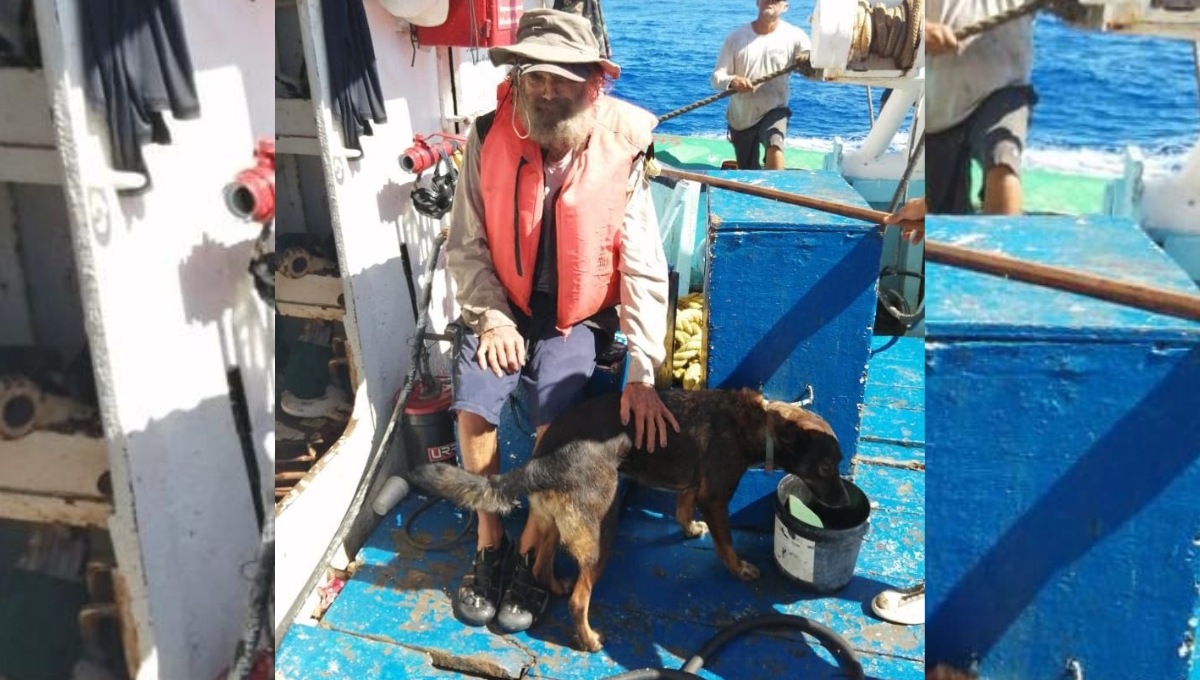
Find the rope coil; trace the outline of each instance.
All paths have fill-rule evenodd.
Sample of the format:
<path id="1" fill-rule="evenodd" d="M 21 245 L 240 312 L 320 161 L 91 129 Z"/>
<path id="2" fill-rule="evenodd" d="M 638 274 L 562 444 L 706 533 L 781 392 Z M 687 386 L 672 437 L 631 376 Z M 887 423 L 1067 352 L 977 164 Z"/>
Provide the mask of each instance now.
<path id="1" fill-rule="evenodd" d="M 857 14 L 849 58 L 849 62 L 864 61 L 871 56 L 890 58 L 897 69 L 906 70 L 912 67 L 915 60 L 917 49 L 921 41 L 924 12 L 924 0 L 905 0 L 899 5 L 890 8 L 881 1 L 872 5 L 866 0 L 858 0 Z"/>

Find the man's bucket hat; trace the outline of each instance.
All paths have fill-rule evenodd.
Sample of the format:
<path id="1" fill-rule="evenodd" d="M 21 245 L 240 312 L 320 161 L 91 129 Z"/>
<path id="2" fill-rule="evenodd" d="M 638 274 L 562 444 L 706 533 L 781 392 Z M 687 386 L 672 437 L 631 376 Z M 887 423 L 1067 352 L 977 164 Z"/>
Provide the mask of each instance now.
<path id="1" fill-rule="evenodd" d="M 525 72 L 544 71 L 578 82 L 586 80 L 588 64 L 598 64 L 610 78 L 617 79 L 620 74 L 620 66 L 602 57 L 590 21 L 577 14 L 549 9 L 532 9 L 523 14 L 518 25 L 517 42 L 509 46 L 490 48 L 489 56 L 494 65 L 521 64 Z"/>

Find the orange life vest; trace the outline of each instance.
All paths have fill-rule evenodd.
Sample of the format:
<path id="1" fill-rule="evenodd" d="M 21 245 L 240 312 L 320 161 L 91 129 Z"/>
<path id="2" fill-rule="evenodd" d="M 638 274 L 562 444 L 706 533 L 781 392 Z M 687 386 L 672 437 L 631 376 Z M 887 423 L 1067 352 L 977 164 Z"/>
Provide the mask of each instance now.
<path id="1" fill-rule="evenodd" d="M 558 285 L 557 292 L 556 328 L 562 333 L 596 313 L 619 303 L 620 269 L 620 235 L 626 207 L 628 182 L 634 161 L 650 144 L 657 117 L 631 104 L 603 95 L 597 102 L 596 126 L 582 150 L 577 150 L 555 204 Z M 513 120 L 514 101 L 507 82 L 499 88 L 497 112 L 481 149 L 481 187 L 486 235 L 494 269 L 511 300 L 528 315 L 534 283 L 534 272 L 541 231 L 545 190 L 542 148 L 531 139 L 520 139 L 514 130 L 514 124 L 525 134 L 519 115 Z"/>

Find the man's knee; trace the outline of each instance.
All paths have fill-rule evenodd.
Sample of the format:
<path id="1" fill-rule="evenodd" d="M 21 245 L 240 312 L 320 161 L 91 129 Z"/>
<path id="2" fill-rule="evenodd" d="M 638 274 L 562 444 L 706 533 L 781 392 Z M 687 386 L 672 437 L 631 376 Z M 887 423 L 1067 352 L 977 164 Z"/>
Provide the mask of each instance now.
<path id="1" fill-rule="evenodd" d="M 497 429 L 497 425 L 493 424 L 484 416 L 468 410 L 459 410 L 457 413 L 457 419 L 460 436 L 484 435 L 489 434 Z"/>

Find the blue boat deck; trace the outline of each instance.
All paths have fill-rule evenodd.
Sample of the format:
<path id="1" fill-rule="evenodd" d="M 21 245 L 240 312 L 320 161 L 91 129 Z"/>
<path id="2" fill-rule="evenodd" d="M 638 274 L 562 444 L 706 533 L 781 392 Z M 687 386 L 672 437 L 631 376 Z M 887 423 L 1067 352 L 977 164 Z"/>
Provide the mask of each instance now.
<path id="1" fill-rule="evenodd" d="M 873 340 L 854 481 L 872 500 L 871 526 L 860 553 L 854 580 L 833 596 L 813 596 L 783 578 L 772 562 L 772 521 L 762 497 L 766 472 L 750 471 L 731 507 L 737 552 L 760 568 L 762 576 L 752 584 L 738 581 L 721 566 L 709 538 L 685 539 L 673 519 L 673 498 L 660 492 L 632 488 L 626 495 L 612 559 L 594 591 L 590 623 L 604 637 L 605 649 L 592 655 L 573 648 L 573 628 L 564 598 L 554 598 L 543 621 L 527 633 L 499 637 L 486 629 L 466 627 L 453 618 L 449 593 L 456 588 L 473 552 L 473 533 L 446 552 L 424 552 L 408 542 L 402 527 L 422 499 L 412 495 L 383 520 L 357 558 L 361 565 L 317 626 L 294 626 L 278 648 L 277 677 L 292 680 L 387 678 L 533 677 L 557 680 L 593 680 L 646 667 L 677 668 L 723 626 L 745 617 L 775 612 L 802 615 L 825 625 L 846 638 L 858 654 L 868 677 L 877 680 L 916 680 L 924 677 L 925 626 L 896 626 L 875 618 L 869 601 L 884 588 L 910 586 L 924 578 L 924 339 L 877 337 Z M 748 634 L 727 645 L 705 664 L 701 677 L 752 680 L 804 677 L 812 680 L 844 677 L 827 650 L 800 634 L 772 631 Z M 418 519 L 412 532 L 420 541 L 453 537 L 464 519 L 459 512 L 442 502 Z M 525 516 L 513 516 L 505 525 L 512 536 L 518 535 Z M 576 567 L 560 555 L 557 573 L 571 576 Z"/>

